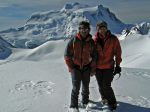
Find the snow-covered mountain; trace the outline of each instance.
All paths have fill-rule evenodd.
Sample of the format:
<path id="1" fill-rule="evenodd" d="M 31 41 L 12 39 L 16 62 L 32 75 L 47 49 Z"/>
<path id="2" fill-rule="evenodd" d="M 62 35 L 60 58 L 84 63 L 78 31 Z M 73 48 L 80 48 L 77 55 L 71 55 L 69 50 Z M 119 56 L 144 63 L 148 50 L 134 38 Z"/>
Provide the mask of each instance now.
<path id="1" fill-rule="evenodd" d="M 6 41 L 0 36 L 0 46 L 5 47 L 13 47 L 11 44 Z"/>
<path id="2" fill-rule="evenodd" d="M 133 25 L 127 25 L 120 21 L 113 13 L 109 11 L 109 9 L 102 6 L 103 5 L 94 6 L 96 7 L 91 7 L 87 5 L 83 5 L 78 3 L 75 3 L 71 4 L 67 4 L 60 10 L 53 10 L 45 12 L 40 12 L 32 14 L 30 18 L 29 18 L 24 26 L 17 28 L 11 28 L 7 30 L 3 31 L 0 32 L 0 35 L 6 40 L 14 46 L 16 47 L 23 48 L 34 48 L 49 40 L 53 39 L 57 39 L 69 37 L 73 35 L 77 32 L 78 28 L 78 23 L 83 20 L 88 20 L 91 24 L 91 29 L 92 29 L 91 33 L 95 33 L 95 27 L 97 22 L 103 20 L 107 22 L 110 30 L 115 33 L 121 33 L 122 30 L 127 27 L 131 27 Z"/>
<path id="3" fill-rule="evenodd" d="M 8 57 L 11 53 L 11 49 L 9 49 L 13 47 L 13 46 L 2 38 L 1 36 L 0 39 L 0 59 L 4 59 Z"/>
<path id="4" fill-rule="evenodd" d="M 139 24 L 134 25 L 136 26 L 131 27 L 131 29 L 126 28 L 122 31 L 122 35 L 124 35 L 124 36 L 138 34 L 145 35 L 149 33 L 150 33 L 150 23 L 146 22 L 143 22 Z"/>
<path id="5" fill-rule="evenodd" d="M 131 32 L 132 33 L 136 33 L 144 35 L 149 33 L 150 29 L 150 23 L 146 22 L 141 22 L 143 23 L 138 24 L 132 28 L 131 29 L 130 33 Z"/>

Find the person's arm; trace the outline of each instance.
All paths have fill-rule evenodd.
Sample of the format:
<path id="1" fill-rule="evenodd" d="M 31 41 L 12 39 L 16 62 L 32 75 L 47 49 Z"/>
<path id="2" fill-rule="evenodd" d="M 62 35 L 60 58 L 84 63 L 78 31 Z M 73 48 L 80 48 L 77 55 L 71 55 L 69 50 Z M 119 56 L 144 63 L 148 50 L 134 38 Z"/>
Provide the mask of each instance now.
<path id="1" fill-rule="evenodd" d="M 73 68 L 73 64 L 74 66 L 73 62 L 72 57 L 73 59 L 73 37 L 68 43 L 66 47 L 64 55 L 64 59 L 68 67 L 69 71 L 70 73 Z"/>
<path id="2" fill-rule="evenodd" d="M 122 61 L 121 54 L 122 56 L 122 50 L 120 44 L 120 43 L 117 37 L 116 36 L 115 49 L 115 61 L 116 63 L 114 71 L 114 75 L 118 74 L 119 73 L 120 74 L 121 73 L 121 69 L 120 64 Z"/>
<path id="3" fill-rule="evenodd" d="M 122 51 L 120 43 L 117 37 L 116 36 L 115 45 L 115 58 L 116 66 L 120 66 L 120 64 L 122 61 L 121 54 L 122 56 Z"/>
<path id="4" fill-rule="evenodd" d="M 92 74 L 96 72 L 96 64 L 98 57 L 97 48 L 96 50 L 96 45 L 93 40 L 93 49 L 91 55 L 92 59 L 91 66 L 91 72 Z"/>

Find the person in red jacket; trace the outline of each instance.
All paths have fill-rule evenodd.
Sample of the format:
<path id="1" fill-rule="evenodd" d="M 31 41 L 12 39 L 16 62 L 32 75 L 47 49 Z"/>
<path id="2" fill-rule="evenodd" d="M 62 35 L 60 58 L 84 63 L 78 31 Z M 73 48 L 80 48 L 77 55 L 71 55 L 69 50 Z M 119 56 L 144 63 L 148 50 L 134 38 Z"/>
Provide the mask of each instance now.
<path id="1" fill-rule="evenodd" d="M 114 75 L 118 73 L 121 73 L 121 69 L 120 64 L 122 60 L 121 55 L 122 52 L 120 44 L 118 39 L 115 35 L 111 34 L 111 33 L 107 28 L 107 24 L 105 21 L 101 21 L 103 22 L 98 23 L 96 27 L 97 28 L 97 32 L 95 36 L 94 40 L 96 44 L 96 48 L 98 53 L 98 58 L 96 68 L 96 77 L 99 88 L 99 91 L 101 95 L 102 102 L 103 104 L 107 104 L 110 110 L 114 110 L 117 108 L 117 104 L 113 89 L 112 90 L 111 83 L 113 80 Z"/>
<path id="2" fill-rule="evenodd" d="M 90 34 L 90 25 L 88 22 L 84 21 L 83 21 L 79 23 L 79 31 L 76 35 L 76 36 L 71 39 L 66 47 L 64 58 L 67 65 L 70 73 L 71 73 L 72 83 L 73 89 L 72 87 L 71 100 L 70 109 L 76 109 L 78 112 L 78 98 L 81 82 L 82 84 L 82 103 L 85 107 L 88 104 L 89 100 L 89 91 L 90 75 L 92 75 L 96 70 L 96 52 L 95 43 Z"/>

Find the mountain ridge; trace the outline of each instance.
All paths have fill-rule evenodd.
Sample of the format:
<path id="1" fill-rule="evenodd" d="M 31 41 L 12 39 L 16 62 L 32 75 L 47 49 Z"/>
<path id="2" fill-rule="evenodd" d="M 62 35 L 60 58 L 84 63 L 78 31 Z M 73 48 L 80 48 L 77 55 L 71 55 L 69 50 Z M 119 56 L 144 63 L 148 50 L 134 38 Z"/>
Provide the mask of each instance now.
<path id="1" fill-rule="evenodd" d="M 97 22 L 105 20 L 108 24 L 109 29 L 113 32 L 116 33 L 121 33 L 121 31 L 125 28 L 129 26 L 131 27 L 131 25 L 124 24 L 121 20 L 117 19 L 117 18 L 109 9 L 104 7 L 100 5 L 93 7 L 90 6 L 77 3 L 73 3 L 71 4 L 67 4 L 60 10 L 54 10 L 32 14 L 30 18 L 29 18 L 24 26 L 14 29 L 16 28 L 11 28 L 7 30 L 1 31 L 0 30 L 0 34 L 3 38 L 14 46 L 20 48 L 34 48 L 50 40 L 55 39 L 67 38 L 70 37 L 76 33 L 78 29 L 78 26 L 79 22 L 85 20 L 90 22 L 91 26 L 91 33 L 94 34 L 95 32 L 95 27 Z"/>
<path id="2" fill-rule="evenodd" d="M 12 28 L 2 31 L 0 31 L 0 36 L 9 43 L 14 46 L 18 48 L 34 48 L 50 40 L 54 40 L 63 39 L 74 36 L 76 34 L 78 30 L 78 26 L 79 22 L 85 20 L 85 21 L 89 21 L 91 25 L 91 34 L 94 35 L 96 31 L 95 27 L 96 27 L 97 22 L 101 21 L 105 21 L 108 23 L 108 27 L 113 33 L 118 34 L 126 35 L 131 34 L 140 34 L 144 35 L 149 33 L 150 25 L 150 23 L 144 22 L 140 24 L 132 25 L 134 24 L 126 24 L 124 23 L 115 16 L 115 14 L 110 11 L 109 8 L 104 7 L 101 4 L 94 7 L 93 7 L 75 2 L 76 3 L 68 4 L 68 3 L 64 5 L 62 9 L 58 10 L 53 10 L 42 12 L 37 12 L 32 14 L 28 20 L 27 20 L 25 25 L 21 27 L 17 28 Z"/>

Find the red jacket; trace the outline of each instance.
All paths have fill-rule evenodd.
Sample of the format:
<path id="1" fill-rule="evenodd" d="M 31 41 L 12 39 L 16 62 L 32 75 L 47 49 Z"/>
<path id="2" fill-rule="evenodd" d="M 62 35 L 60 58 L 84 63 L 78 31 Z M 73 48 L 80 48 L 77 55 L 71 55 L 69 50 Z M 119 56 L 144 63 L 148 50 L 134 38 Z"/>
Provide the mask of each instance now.
<path id="1" fill-rule="evenodd" d="M 87 38 L 84 40 L 82 39 L 80 34 L 78 33 L 75 37 L 70 40 L 66 48 L 65 53 L 65 61 L 69 69 L 69 70 L 74 68 L 74 65 L 76 65 L 80 67 L 81 70 L 84 66 L 89 64 L 95 60 L 96 61 L 94 54 L 95 53 L 94 48 L 96 51 L 95 46 L 94 40 L 93 40 L 91 35 L 89 34 Z"/>
<path id="2" fill-rule="evenodd" d="M 102 41 L 104 41 L 103 45 L 103 49 L 101 43 L 102 39 L 102 35 L 99 35 L 98 31 L 95 36 L 94 40 L 96 44 L 96 48 L 98 53 L 98 58 L 97 65 L 96 67 L 100 69 L 109 69 L 114 68 L 115 63 L 116 65 L 120 65 L 120 64 L 122 60 L 121 56 L 122 52 L 121 47 L 119 41 L 117 37 L 113 35 L 108 31 L 104 40 Z"/>

